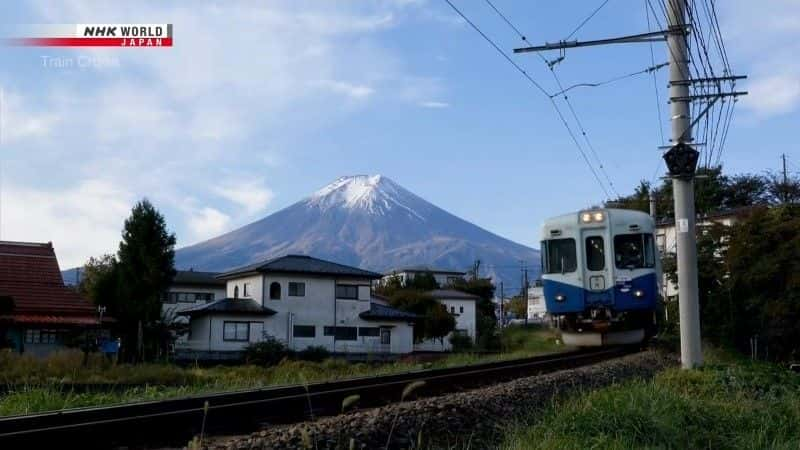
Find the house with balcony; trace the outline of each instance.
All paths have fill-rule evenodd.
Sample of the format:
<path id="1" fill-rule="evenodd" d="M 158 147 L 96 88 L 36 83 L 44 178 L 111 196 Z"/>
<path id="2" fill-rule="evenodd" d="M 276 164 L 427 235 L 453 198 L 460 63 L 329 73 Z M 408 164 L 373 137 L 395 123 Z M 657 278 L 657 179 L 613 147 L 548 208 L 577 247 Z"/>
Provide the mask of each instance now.
<path id="1" fill-rule="evenodd" d="M 398 279 L 404 285 L 409 281 L 422 274 L 431 274 L 434 278 L 439 286 L 443 288 L 449 287 L 459 280 L 465 278 L 466 272 L 420 265 L 421 266 L 410 266 L 397 268 L 389 271 L 382 276 L 380 282 L 385 283 L 393 279 Z"/>
<path id="2" fill-rule="evenodd" d="M 396 310 L 371 294 L 371 283 L 382 276 L 377 273 L 304 255 L 288 255 L 241 267 L 216 276 L 226 283 L 225 297 L 206 304 L 198 305 L 177 313 L 189 318 L 190 335 L 185 342 L 176 343 L 176 356 L 202 358 L 237 358 L 247 345 L 272 337 L 281 341 L 294 350 L 302 350 L 311 346 L 321 346 L 336 354 L 398 355 L 412 352 L 415 315 Z"/>
<path id="3" fill-rule="evenodd" d="M 115 321 L 109 316 L 101 316 L 99 310 L 73 288 L 65 286 L 52 243 L 40 243 L 0 241 L 0 348 L 9 348 L 16 352 L 41 356 L 45 356 L 55 351 L 87 342 L 89 337 L 96 338 L 108 335 L 108 326 Z"/>
<path id="4" fill-rule="evenodd" d="M 178 314 L 179 312 L 209 303 L 226 297 L 226 281 L 216 278 L 220 273 L 189 270 L 178 270 L 175 275 L 169 287 L 162 297 L 162 314 L 169 322 L 188 324 L 188 316 Z"/>

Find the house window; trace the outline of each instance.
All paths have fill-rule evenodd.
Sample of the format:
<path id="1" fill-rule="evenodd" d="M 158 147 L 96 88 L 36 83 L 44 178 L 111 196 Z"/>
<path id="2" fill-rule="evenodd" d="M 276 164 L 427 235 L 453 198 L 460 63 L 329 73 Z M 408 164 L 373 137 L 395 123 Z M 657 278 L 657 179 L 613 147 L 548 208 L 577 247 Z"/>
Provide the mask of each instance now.
<path id="1" fill-rule="evenodd" d="M 288 295 L 295 297 L 305 297 L 305 282 L 289 282 L 289 290 Z"/>
<path id="2" fill-rule="evenodd" d="M 380 331 L 380 343 L 383 345 L 390 345 L 391 343 L 391 330 L 387 328 L 381 328 Z"/>
<path id="3" fill-rule="evenodd" d="M 30 344 L 54 344 L 57 342 L 58 332 L 53 330 L 27 329 L 25 336 L 25 343 Z"/>
<path id="4" fill-rule="evenodd" d="M 312 326 L 304 325 L 294 325 L 293 330 L 293 337 L 298 338 L 315 338 L 315 326 L 311 325 Z"/>
<path id="5" fill-rule="evenodd" d="M 360 327 L 359 326 L 358 331 L 359 336 L 366 337 L 376 337 L 380 335 L 380 328 L 376 327 Z"/>
<path id="6" fill-rule="evenodd" d="M 250 324 L 247 322 L 229 322 L 225 321 L 223 325 L 223 341 L 242 341 L 244 342 L 249 341 L 249 330 Z"/>
<path id="7" fill-rule="evenodd" d="M 358 286 L 354 285 L 345 285 L 337 284 L 335 290 L 336 298 L 343 299 L 358 299 Z"/>
<path id="8" fill-rule="evenodd" d="M 465 313 L 464 312 L 464 308 L 465 307 L 461 306 L 459 308 L 461 314 Z"/>
<path id="9" fill-rule="evenodd" d="M 280 300 L 281 298 L 281 288 L 280 283 L 276 282 L 272 282 L 270 285 L 269 293 L 271 301 L 272 300 Z"/>
<path id="10" fill-rule="evenodd" d="M 212 293 L 196 293 L 194 294 L 195 298 L 195 301 L 201 301 L 210 302 L 214 300 L 213 295 Z"/>
<path id="11" fill-rule="evenodd" d="M 244 283 L 243 286 L 243 297 L 248 298 L 251 296 L 250 287 L 250 283 Z"/>
<path id="12" fill-rule="evenodd" d="M 453 306 L 451 306 L 450 309 L 451 314 L 455 314 L 455 307 Z"/>
<path id="13" fill-rule="evenodd" d="M 340 327 L 325 326 L 324 329 L 324 336 L 334 336 L 336 340 L 351 341 L 357 341 L 357 327 Z"/>
<path id="14" fill-rule="evenodd" d="M 234 288 L 234 299 L 237 299 L 239 296 L 239 288 L 237 284 Z"/>

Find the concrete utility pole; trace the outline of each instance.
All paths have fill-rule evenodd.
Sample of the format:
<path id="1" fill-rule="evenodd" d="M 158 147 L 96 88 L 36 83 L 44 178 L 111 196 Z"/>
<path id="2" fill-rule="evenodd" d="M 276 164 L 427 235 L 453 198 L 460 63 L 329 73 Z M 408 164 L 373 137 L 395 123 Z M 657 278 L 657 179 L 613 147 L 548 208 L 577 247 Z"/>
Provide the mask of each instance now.
<path id="1" fill-rule="evenodd" d="M 651 217 L 655 220 L 656 220 L 656 201 L 655 194 L 654 194 L 651 189 L 648 196 L 649 202 L 649 213 Z"/>
<path id="2" fill-rule="evenodd" d="M 677 262 L 681 355 L 682 368 L 694 368 L 702 365 L 703 360 L 700 331 L 696 241 L 695 227 L 694 178 L 697 156 L 697 152 L 687 144 L 691 142 L 690 87 L 689 57 L 686 42 L 686 9 L 685 0 L 672 0 L 667 2 L 667 17 L 670 34 L 667 35 L 668 55 L 670 65 L 669 84 L 672 138 L 673 148 L 664 156 L 670 166 L 670 159 L 681 161 L 686 169 L 683 173 L 677 173 L 670 167 L 673 184 L 677 250 Z M 689 163 L 694 158 L 694 164 Z"/>
<path id="3" fill-rule="evenodd" d="M 502 280 L 500 283 L 500 320 L 501 328 L 503 328 L 505 324 L 504 307 L 504 286 Z"/>
<path id="4" fill-rule="evenodd" d="M 787 203 L 789 195 L 788 188 L 788 180 L 786 162 L 786 154 L 781 154 L 783 169 L 783 193 L 782 197 L 783 203 Z"/>

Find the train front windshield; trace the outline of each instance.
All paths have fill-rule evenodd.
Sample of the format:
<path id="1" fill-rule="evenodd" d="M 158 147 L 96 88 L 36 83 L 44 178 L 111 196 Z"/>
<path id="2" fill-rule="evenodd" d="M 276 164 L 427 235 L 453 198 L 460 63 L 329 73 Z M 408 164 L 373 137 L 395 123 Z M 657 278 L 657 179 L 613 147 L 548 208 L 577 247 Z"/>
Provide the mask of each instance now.
<path id="1" fill-rule="evenodd" d="M 542 241 L 541 244 L 543 272 L 547 274 L 566 273 L 577 271 L 576 243 L 574 239 L 569 238 L 557 239 Z"/>
<path id="2" fill-rule="evenodd" d="M 624 234 L 614 236 L 615 264 L 617 268 L 622 269 L 652 268 L 655 267 L 655 260 L 653 236 L 650 234 Z"/>

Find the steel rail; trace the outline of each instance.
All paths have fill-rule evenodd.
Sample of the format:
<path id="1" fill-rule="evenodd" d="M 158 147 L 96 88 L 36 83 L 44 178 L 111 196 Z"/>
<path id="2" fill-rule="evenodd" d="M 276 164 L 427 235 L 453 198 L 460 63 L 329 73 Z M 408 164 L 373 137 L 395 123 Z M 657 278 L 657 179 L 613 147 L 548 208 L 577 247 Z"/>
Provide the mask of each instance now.
<path id="1" fill-rule="evenodd" d="M 590 351 L 584 350 L 519 359 L 437 369 L 432 369 L 303 385 L 280 386 L 161 400 L 97 407 L 88 407 L 0 418 L 0 448 L 18 448 L 58 443 L 80 443 L 81 448 L 107 448 L 117 446 L 185 445 L 199 430 L 205 416 L 205 432 L 215 434 L 241 433 L 254 430 L 266 423 L 289 423 L 323 415 L 334 415 L 340 412 L 343 399 L 358 393 L 360 407 L 373 407 L 399 401 L 403 387 L 412 382 L 425 380 L 425 385 L 415 393 L 419 396 L 431 396 L 499 382 L 506 380 L 585 365 L 631 353 L 633 349 L 616 347 Z"/>

